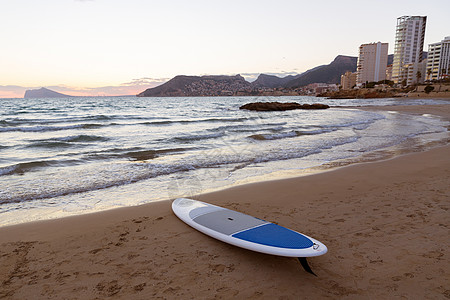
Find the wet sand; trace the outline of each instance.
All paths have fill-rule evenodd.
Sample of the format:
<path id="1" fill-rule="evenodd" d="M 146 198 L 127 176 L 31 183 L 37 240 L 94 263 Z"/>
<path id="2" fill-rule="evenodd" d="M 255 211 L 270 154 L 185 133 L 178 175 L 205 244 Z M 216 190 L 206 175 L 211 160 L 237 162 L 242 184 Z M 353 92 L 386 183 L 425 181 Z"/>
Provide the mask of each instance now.
<path id="1" fill-rule="evenodd" d="M 0 299 L 101 299 L 109 297 L 113 299 L 303 299 L 450 299 L 449 221 L 450 217 L 450 146 L 446 145 L 423 152 L 409 154 L 378 162 L 356 164 L 326 172 L 303 177 L 245 185 L 196 197 L 200 200 L 244 212 L 310 235 L 327 245 L 329 252 L 323 256 L 310 258 L 309 262 L 317 277 L 305 272 L 296 259 L 265 255 L 234 247 L 205 236 L 181 222 L 172 212 L 168 201 L 55 220 L 37 222 L 0 228 Z M 450 105 L 370 108 L 396 110 L 411 113 L 427 113 L 440 115 L 448 119 L 450 115 Z"/>

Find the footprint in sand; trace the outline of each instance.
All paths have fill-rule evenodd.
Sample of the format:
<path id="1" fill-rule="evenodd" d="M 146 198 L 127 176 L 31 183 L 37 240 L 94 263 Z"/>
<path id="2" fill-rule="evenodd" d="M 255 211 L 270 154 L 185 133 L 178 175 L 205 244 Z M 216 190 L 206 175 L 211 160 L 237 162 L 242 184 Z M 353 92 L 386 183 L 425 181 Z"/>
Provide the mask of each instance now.
<path id="1" fill-rule="evenodd" d="M 143 290 L 146 285 L 146 283 L 141 283 L 141 284 L 134 286 L 134 290 L 139 292 Z"/>
<path id="2" fill-rule="evenodd" d="M 101 294 L 110 297 L 118 293 L 119 293 L 122 288 L 122 286 L 119 286 L 118 281 L 116 280 L 112 280 L 114 281 L 108 282 L 103 281 L 97 284 L 95 288 Z"/>

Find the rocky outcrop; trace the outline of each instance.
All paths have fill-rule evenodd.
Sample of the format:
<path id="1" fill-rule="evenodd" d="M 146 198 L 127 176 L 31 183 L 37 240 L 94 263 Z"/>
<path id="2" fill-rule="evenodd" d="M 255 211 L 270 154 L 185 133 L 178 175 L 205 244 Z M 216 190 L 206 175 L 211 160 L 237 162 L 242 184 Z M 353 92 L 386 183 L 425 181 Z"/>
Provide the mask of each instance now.
<path id="1" fill-rule="evenodd" d="M 244 105 L 239 108 L 243 109 L 255 111 L 282 111 L 300 109 L 325 109 L 330 107 L 324 104 L 314 103 L 316 104 L 301 104 L 294 102 L 287 103 L 275 102 L 257 102 L 253 103 L 249 103 Z"/>
<path id="2" fill-rule="evenodd" d="M 227 76 L 222 75 L 216 76 L 211 75 L 205 76 L 190 76 L 180 75 L 173 78 L 167 82 L 159 86 L 148 89 L 137 95 L 140 97 L 185 97 L 208 96 L 233 96 L 239 91 L 243 91 L 250 90 L 250 83 L 246 81 L 241 75 Z"/>
<path id="3" fill-rule="evenodd" d="M 330 106 L 325 104 L 315 103 L 313 104 L 305 104 L 301 105 L 301 109 L 326 109 L 330 108 Z"/>
<path id="4" fill-rule="evenodd" d="M 53 91 L 43 87 L 39 89 L 29 90 L 28 89 L 25 93 L 24 98 L 50 98 L 67 97 L 71 97 L 73 96 L 67 95 Z"/>
<path id="5" fill-rule="evenodd" d="M 332 92 L 327 92 L 317 95 L 317 97 L 326 97 L 330 99 L 362 99 L 383 98 L 387 98 L 398 97 L 398 92 L 406 92 L 408 91 L 394 90 L 388 90 L 384 91 L 372 89 L 360 89 L 358 90 L 343 90 Z"/>

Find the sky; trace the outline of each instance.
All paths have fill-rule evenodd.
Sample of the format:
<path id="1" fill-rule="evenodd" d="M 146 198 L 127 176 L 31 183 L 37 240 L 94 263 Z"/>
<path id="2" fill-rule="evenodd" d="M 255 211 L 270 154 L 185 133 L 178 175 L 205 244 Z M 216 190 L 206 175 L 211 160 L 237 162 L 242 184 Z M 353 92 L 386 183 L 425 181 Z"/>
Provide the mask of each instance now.
<path id="1" fill-rule="evenodd" d="M 450 35 L 450 1 L 384 0 L 371 1 L 359 0 L 323 0 L 319 1 L 289 0 L 266 1 L 262 0 L 229 0 L 225 1 L 209 0 L 162 1 L 150 0 L 0 0 L 0 98 L 23 97 L 25 90 L 44 87 L 70 95 L 132 95 L 160 84 L 177 75 L 231 75 L 240 74 L 251 82 L 261 73 L 272 74 L 282 77 L 303 72 L 316 66 L 330 63 L 337 55 L 357 56 L 360 44 L 380 41 L 389 43 L 389 53 L 393 53 L 397 17 L 408 15 L 428 16 L 427 21 L 424 50 L 428 50 L 428 44 L 438 42 Z"/>

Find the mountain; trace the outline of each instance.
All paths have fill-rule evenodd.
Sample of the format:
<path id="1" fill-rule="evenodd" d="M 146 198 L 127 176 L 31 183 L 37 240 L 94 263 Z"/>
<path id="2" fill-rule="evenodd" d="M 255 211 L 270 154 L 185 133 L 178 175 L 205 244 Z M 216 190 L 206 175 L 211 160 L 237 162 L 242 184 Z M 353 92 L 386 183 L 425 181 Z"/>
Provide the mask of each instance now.
<path id="1" fill-rule="evenodd" d="M 252 83 L 252 86 L 258 88 L 258 87 L 277 88 L 283 88 L 287 87 L 287 84 L 292 81 L 301 77 L 319 68 L 323 67 L 323 65 L 321 65 L 308 70 L 300 74 L 294 75 L 290 75 L 285 77 L 281 77 L 281 78 L 274 75 L 260 74 L 256 80 Z"/>
<path id="2" fill-rule="evenodd" d="M 257 87 L 280 88 L 295 88 L 305 86 L 311 83 L 340 83 L 340 76 L 344 74 L 347 71 L 356 72 L 357 61 L 357 57 L 339 55 L 329 64 L 315 67 L 301 74 L 293 76 L 289 76 L 281 78 L 273 75 L 260 74 L 256 81 L 252 82 L 252 86 Z M 388 65 L 393 64 L 393 53 L 388 56 Z M 424 52 L 424 58 L 427 58 L 427 52 Z"/>
<path id="3" fill-rule="evenodd" d="M 261 94 L 260 88 L 285 89 L 292 91 L 296 88 L 305 86 L 312 83 L 340 83 L 340 78 L 346 71 L 356 72 L 357 62 L 357 57 L 338 55 L 330 64 L 317 66 L 303 73 L 296 75 L 291 75 L 284 77 L 279 77 L 272 75 L 264 74 L 260 74 L 254 82 L 248 83 L 241 75 L 229 76 L 190 76 L 180 75 L 157 87 L 148 89 L 136 96 L 144 97 L 161 97 L 194 96 L 257 95 Z M 388 55 L 388 64 L 392 64 L 393 60 L 393 54 Z M 424 59 L 428 54 L 424 52 Z"/>
<path id="4" fill-rule="evenodd" d="M 25 98 L 47 98 L 66 97 L 73 97 L 71 96 L 56 92 L 46 88 L 43 87 L 39 89 L 30 90 L 26 90 L 24 97 Z"/>
<path id="5" fill-rule="evenodd" d="M 304 86 L 313 83 L 340 83 L 340 79 L 341 75 L 348 71 L 355 72 L 357 63 L 357 57 L 338 55 L 330 64 L 317 67 L 302 74 L 297 78 L 290 81 L 284 86 L 287 88 L 295 88 Z"/>
<path id="6" fill-rule="evenodd" d="M 190 76 L 180 75 L 159 86 L 145 90 L 136 96 L 143 97 L 161 97 L 204 96 L 257 95 L 259 88 L 295 88 L 304 86 L 313 83 L 339 83 L 341 75 L 348 71 L 356 71 L 357 58 L 348 56 L 339 55 L 328 65 L 322 65 L 311 69 L 301 74 L 295 76 L 291 75 L 281 78 L 273 75 L 261 74 L 258 76 L 257 80 L 252 83 L 247 82 L 241 75 L 229 76 Z"/>
<path id="7" fill-rule="evenodd" d="M 250 89 L 250 83 L 246 81 L 241 75 L 229 76 L 220 75 L 216 76 L 211 75 L 205 76 L 190 76 L 180 75 L 173 78 L 167 82 L 159 86 L 153 88 L 149 88 L 136 96 L 143 97 L 171 97 L 194 96 L 215 96 L 234 95 L 236 92 Z"/>
<path id="8" fill-rule="evenodd" d="M 281 78 L 274 75 L 260 74 L 257 79 L 253 82 L 252 81 L 252 86 L 257 88 L 258 87 L 277 88 L 284 87 L 285 84 L 290 81 L 302 75 L 294 75 L 296 76 L 291 75 L 284 77 Z"/>

